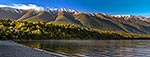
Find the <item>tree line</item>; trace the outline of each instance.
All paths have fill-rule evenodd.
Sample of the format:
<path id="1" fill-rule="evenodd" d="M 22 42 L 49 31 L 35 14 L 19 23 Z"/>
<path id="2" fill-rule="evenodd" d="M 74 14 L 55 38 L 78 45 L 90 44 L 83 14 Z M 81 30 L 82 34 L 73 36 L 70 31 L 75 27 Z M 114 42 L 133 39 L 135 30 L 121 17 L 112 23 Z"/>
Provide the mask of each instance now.
<path id="1" fill-rule="evenodd" d="M 45 40 L 52 39 L 56 40 L 63 39 L 74 39 L 78 40 L 79 38 L 79 40 L 86 39 L 96 39 L 94 40 L 99 39 L 128 39 L 133 38 L 131 39 L 138 38 L 150 38 L 150 35 L 141 34 L 127 33 L 122 32 L 108 31 L 103 31 L 95 29 L 83 27 L 77 26 L 79 25 L 69 24 L 65 25 L 61 24 L 56 24 L 58 25 L 51 23 L 53 22 L 49 22 L 35 21 L 37 22 L 29 21 L 24 21 L 14 20 L 4 19 L 0 19 L 0 39 L 3 40 Z"/>

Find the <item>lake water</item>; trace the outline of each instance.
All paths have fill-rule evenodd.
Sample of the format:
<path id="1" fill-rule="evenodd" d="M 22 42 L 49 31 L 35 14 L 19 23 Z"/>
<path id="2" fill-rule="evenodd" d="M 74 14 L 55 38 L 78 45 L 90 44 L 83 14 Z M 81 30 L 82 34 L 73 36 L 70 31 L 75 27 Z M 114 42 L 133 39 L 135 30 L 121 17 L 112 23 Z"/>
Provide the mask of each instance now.
<path id="1" fill-rule="evenodd" d="M 43 49 L 48 51 L 57 53 L 67 55 L 72 57 L 73 56 L 90 57 L 150 57 L 150 40 L 49 40 L 47 41 L 18 41 L 18 43 L 20 43 L 30 47 L 35 48 Z"/>

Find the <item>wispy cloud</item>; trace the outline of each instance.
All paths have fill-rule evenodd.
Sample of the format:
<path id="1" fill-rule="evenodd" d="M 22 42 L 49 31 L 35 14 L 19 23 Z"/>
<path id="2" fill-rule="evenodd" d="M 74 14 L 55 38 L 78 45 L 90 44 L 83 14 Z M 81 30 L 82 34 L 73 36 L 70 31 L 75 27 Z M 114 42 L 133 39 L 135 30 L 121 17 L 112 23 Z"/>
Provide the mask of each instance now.
<path id="1" fill-rule="evenodd" d="M 9 7 L 14 8 L 28 10 L 26 9 L 31 9 L 40 10 L 44 8 L 33 4 L 24 5 L 26 4 L 19 4 L 7 5 L 0 4 L 0 7 Z"/>

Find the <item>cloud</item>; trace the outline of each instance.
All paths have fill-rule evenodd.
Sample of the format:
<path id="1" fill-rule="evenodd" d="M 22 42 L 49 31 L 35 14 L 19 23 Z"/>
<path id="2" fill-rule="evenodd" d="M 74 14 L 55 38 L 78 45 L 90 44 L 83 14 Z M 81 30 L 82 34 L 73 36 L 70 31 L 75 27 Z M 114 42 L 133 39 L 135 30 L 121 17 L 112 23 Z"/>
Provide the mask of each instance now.
<path id="1" fill-rule="evenodd" d="M 19 4 L 7 5 L 0 4 L 0 7 L 9 7 L 14 8 L 28 10 L 26 9 L 30 9 L 41 10 L 45 8 L 32 4 L 28 4 L 28 5 L 23 4 Z"/>
<path id="2" fill-rule="evenodd" d="M 0 4 L 0 7 L 7 7 L 7 5 L 4 5 Z"/>

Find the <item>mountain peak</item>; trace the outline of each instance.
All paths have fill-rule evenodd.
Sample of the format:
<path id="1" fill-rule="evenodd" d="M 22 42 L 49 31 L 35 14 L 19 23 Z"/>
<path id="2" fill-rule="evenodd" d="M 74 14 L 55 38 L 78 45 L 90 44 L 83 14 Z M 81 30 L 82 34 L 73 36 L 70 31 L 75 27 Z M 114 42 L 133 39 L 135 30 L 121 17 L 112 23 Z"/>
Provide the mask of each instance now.
<path id="1" fill-rule="evenodd" d="M 46 8 L 43 10 L 50 11 L 56 11 L 61 12 L 59 11 L 71 12 L 77 12 L 79 11 L 75 10 L 64 8 Z"/>

